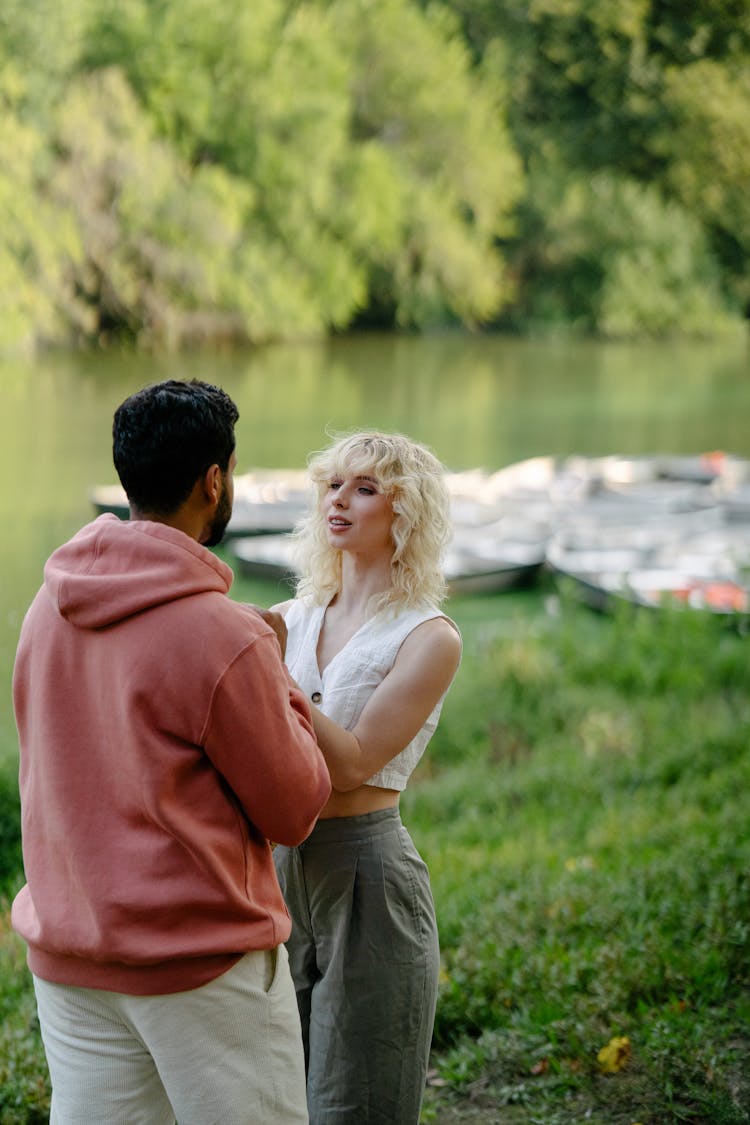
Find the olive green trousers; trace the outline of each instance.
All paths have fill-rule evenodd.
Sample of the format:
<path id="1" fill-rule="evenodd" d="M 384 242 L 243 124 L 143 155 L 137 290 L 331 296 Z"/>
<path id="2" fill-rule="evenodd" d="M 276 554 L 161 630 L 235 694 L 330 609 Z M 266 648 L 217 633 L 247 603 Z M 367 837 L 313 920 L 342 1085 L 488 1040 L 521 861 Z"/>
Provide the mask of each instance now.
<path id="1" fill-rule="evenodd" d="M 301 1020 L 307 1071 L 307 1094 L 310 1125 L 418 1125 L 435 1015 L 439 969 L 438 937 L 428 872 L 395 808 L 358 816 L 322 820 L 299 848 L 276 847 L 274 855 L 280 881 L 294 925 L 287 946 Z"/>

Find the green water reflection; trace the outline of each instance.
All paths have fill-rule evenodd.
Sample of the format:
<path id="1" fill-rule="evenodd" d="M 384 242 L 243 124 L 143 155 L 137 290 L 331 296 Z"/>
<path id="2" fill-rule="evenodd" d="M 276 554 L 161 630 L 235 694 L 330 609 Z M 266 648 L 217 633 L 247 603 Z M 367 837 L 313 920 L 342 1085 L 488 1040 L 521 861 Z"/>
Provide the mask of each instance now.
<path id="1" fill-rule="evenodd" d="M 369 336 L 338 339 L 319 344 L 285 346 L 254 353 L 200 354 L 156 358 L 140 355 L 42 357 L 32 362 L 4 361 L 0 366 L 3 410 L 0 419 L 0 509 L 3 529 L 0 557 L 0 755 L 14 742 L 9 700 L 10 671 L 21 617 L 40 580 L 43 563 L 51 550 L 90 517 L 89 486 L 116 480 L 111 463 L 110 429 L 113 410 L 124 397 L 145 383 L 168 377 L 202 377 L 226 386 L 242 412 L 237 431 L 239 468 L 301 466 L 308 452 L 327 443 L 327 432 L 365 426 L 402 430 L 431 445 L 450 468 L 494 468 L 536 454 L 681 453 L 721 448 L 750 458 L 750 372 L 745 344 L 608 345 L 574 342 L 535 342 L 448 334 L 423 337 Z"/>

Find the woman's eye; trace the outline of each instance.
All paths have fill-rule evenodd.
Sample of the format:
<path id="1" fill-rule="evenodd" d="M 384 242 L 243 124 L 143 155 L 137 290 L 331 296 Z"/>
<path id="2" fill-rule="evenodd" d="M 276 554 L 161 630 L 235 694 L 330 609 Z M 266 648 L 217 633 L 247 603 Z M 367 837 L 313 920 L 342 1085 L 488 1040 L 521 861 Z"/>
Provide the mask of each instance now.
<path id="1" fill-rule="evenodd" d="M 329 487 L 328 485 L 330 491 L 334 491 L 338 490 L 341 486 L 341 482 L 336 480 L 329 482 Z"/>

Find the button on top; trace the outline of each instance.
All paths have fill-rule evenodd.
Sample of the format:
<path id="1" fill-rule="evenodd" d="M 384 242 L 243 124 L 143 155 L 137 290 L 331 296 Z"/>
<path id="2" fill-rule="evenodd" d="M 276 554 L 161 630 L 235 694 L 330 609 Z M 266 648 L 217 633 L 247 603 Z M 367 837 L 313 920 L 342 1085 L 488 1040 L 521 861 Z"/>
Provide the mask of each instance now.
<path id="1" fill-rule="evenodd" d="M 316 691 L 311 694 L 311 699 L 315 704 L 319 704 L 322 699 L 322 694 L 320 691 Z"/>

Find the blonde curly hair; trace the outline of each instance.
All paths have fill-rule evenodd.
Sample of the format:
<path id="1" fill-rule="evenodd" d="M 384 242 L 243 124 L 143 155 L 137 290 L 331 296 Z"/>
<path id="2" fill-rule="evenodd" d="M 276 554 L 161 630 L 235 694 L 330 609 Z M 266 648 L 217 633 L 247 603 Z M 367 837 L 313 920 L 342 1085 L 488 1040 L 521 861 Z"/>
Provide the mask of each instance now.
<path id="1" fill-rule="evenodd" d="M 309 474 L 317 501 L 295 530 L 297 575 L 296 594 L 315 604 L 325 604 L 340 590 L 342 577 L 342 552 L 329 544 L 321 505 L 331 480 L 346 474 L 362 475 L 373 479 L 390 501 L 393 509 L 392 537 L 394 548 L 391 563 L 391 586 L 371 600 L 370 613 L 439 604 L 446 598 L 447 590 L 442 568 L 443 555 L 451 535 L 449 494 L 446 486 L 444 466 L 428 448 L 401 434 L 372 431 L 359 431 L 338 436 L 328 449 L 312 454 L 308 461 Z"/>

